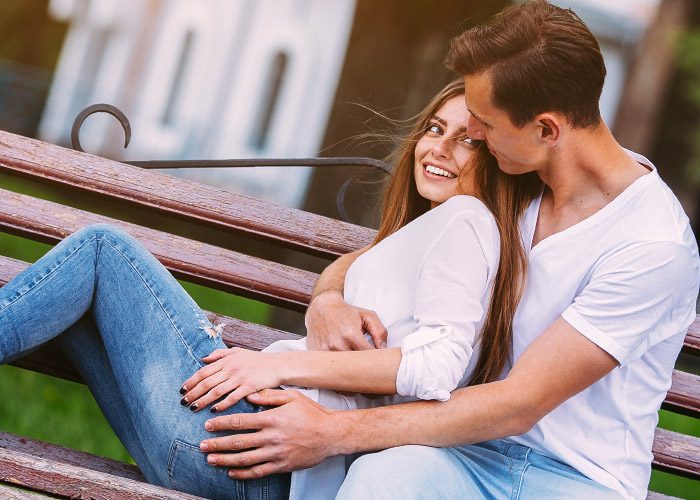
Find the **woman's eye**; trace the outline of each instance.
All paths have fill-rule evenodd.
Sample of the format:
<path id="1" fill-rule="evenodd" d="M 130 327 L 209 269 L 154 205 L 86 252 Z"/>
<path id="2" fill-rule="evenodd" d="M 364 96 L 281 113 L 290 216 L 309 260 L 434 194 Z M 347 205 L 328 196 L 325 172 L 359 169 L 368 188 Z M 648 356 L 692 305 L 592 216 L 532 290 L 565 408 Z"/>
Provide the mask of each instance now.
<path id="1" fill-rule="evenodd" d="M 470 138 L 471 137 L 465 136 L 459 140 L 462 142 L 474 148 L 476 148 L 480 145 L 482 141 Z"/>
<path id="2" fill-rule="evenodd" d="M 426 132 L 429 132 L 437 134 L 441 134 L 443 132 L 442 131 L 441 127 L 437 124 L 429 124 L 426 130 Z"/>

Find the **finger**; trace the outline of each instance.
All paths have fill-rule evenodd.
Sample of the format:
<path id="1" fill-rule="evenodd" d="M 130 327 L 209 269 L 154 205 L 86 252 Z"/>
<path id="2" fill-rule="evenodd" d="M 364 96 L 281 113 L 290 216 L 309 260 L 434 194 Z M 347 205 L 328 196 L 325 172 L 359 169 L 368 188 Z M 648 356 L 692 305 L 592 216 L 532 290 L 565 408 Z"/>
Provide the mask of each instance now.
<path id="1" fill-rule="evenodd" d="M 247 430 L 258 430 L 270 425 L 271 420 L 269 416 L 269 411 L 256 413 L 245 413 L 221 416 L 210 419 L 205 422 L 205 430 L 212 432 Z"/>
<path id="2" fill-rule="evenodd" d="M 381 348 L 386 344 L 388 332 L 375 312 L 371 311 L 364 311 L 362 316 L 363 320 L 363 329 L 368 332 L 374 343 L 375 348 Z"/>
<path id="3" fill-rule="evenodd" d="M 223 396 L 237 387 L 235 380 L 231 380 L 224 371 L 219 371 L 205 378 L 196 385 L 183 396 L 180 404 L 190 406 L 217 388 L 215 397 L 206 398 L 206 403 L 203 402 L 196 407 L 191 409 L 195 410 L 204 406 Z M 225 391 L 226 387 L 217 387 L 224 383 L 228 383 L 229 391 Z"/>
<path id="4" fill-rule="evenodd" d="M 205 378 L 210 376 L 222 369 L 222 364 L 214 362 L 197 370 L 193 375 L 184 382 L 180 392 L 184 394 L 193 388 Z"/>
<path id="5" fill-rule="evenodd" d="M 206 356 L 201 359 L 207 363 L 210 363 L 231 354 L 230 349 L 216 349 Z"/>
<path id="6" fill-rule="evenodd" d="M 242 433 L 234 434 L 203 440 L 200 444 L 200 451 L 207 453 L 220 453 L 240 451 L 259 447 L 267 443 L 270 439 L 266 439 L 262 432 L 256 432 L 252 433 Z"/>
<path id="7" fill-rule="evenodd" d="M 345 338 L 347 346 L 345 350 L 356 351 L 369 350 L 374 348 L 368 341 L 363 334 L 355 332 L 352 337 L 347 337 Z"/>
<path id="8" fill-rule="evenodd" d="M 250 449 L 234 453 L 212 453 L 207 456 L 207 463 L 214 466 L 221 467 L 226 467 L 247 468 L 275 459 L 275 453 L 264 447 L 260 448 Z"/>
<path id="9" fill-rule="evenodd" d="M 228 471 L 228 476 L 233 479 L 241 480 L 248 479 L 254 479 L 273 474 L 283 472 L 288 472 L 281 465 L 275 462 L 265 462 L 249 468 L 237 469 L 232 469 Z"/>
<path id="10" fill-rule="evenodd" d="M 229 408 L 245 397 L 255 392 L 256 392 L 256 388 L 246 385 L 242 385 L 237 388 L 227 396 L 221 401 L 215 404 L 211 409 L 212 413 L 217 413 L 225 410 Z"/>
<path id="11" fill-rule="evenodd" d="M 198 385 L 192 392 L 193 394 L 205 385 L 211 383 L 211 387 L 198 397 L 189 401 L 190 407 L 193 411 L 198 411 L 215 402 L 223 398 L 230 393 L 238 388 L 238 382 L 230 378 L 221 372 L 218 372 L 222 374 L 217 385 L 215 378 L 218 374 L 207 379 Z M 187 393 L 186 398 L 190 396 L 190 393 Z"/>
<path id="12" fill-rule="evenodd" d="M 248 401 L 263 406 L 281 406 L 291 402 L 299 397 L 305 397 L 297 391 L 293 390 L 266 389 L 251 394 L 247 397 Z M 264 413 L 258 413 L 261 415 Z"/>

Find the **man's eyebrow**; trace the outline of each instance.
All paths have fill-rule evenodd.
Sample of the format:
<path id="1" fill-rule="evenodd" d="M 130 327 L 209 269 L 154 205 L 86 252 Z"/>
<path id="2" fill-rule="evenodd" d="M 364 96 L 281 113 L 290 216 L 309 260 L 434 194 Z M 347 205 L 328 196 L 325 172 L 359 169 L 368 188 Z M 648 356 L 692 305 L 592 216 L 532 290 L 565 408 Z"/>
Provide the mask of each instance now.
<path id="1" fill-rule="evenodd" d="M 480 122 L 483 123 L 487 123 L 485 120 L 475 113 L 470 109 L 468 109 L 469 113 L 476 119 Z"/>

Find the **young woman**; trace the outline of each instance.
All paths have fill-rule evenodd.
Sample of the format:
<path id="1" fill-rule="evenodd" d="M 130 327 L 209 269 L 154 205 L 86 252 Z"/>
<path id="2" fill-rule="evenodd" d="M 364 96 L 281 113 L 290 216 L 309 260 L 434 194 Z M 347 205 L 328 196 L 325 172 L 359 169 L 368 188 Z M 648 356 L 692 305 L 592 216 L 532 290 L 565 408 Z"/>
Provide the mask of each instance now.
<path id="1" fill-rule="evenodd" d="M 385 211 L 377 239 L 348 275 L 347 298 L 377 311 L 389 331 L 387 348 L 360 352 L 251 352 L 237 349 L 225 350 L 220 338 L 212 338 L 202 331 L 208 324 L 202 312 L 154 257 L 124 233 L 106 226 L 91 226 L 65 239 L 30 268 L 0 290 L 0 362 L 8 362 L 54 337 L 81 373 L 109 421 L 150 482 L 212 498 L 287 497 L 291 476 L 277 475 L 250 481 L 231 480 L 223 468 L 209 467 L 198 444 L 210 436 L 203 427 L 209 417 L 198 411 L 217 399 L 212 411 L 226 413 L 262 411 L 243 397 L 255 391 L 284 384 L 392 396 L 382 399 L 342 397 L 329 390 L 317 394 L 321 402 L 364 405 L 388 404 L 406 398 L 447 399 L 456 385 L 493 380 L 500 373 L 509 351 L 511 322 L 524 270 L 516 219 L 538 189 L 532 178 L 510 178 L 501 173 L 485 152 L 466 137 L 467 114 L 463 101 L 464 87 L 457 81 L 447 87 L 429 104 L 404 146 L 387 193 Z M 174 396 L 185 378 L 182 401 Z M 279 345 L 272 350 L 285 351 L 295 346 Z M 488 308 L 491 298 L 499 307 Z"/>

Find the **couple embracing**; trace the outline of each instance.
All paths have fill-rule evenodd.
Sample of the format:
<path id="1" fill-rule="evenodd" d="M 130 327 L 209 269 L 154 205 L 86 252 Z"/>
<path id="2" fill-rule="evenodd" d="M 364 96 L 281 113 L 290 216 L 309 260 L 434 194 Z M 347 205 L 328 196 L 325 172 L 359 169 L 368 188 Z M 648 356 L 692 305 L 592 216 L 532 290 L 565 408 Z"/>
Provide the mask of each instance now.
<path id="1" fill-rule="evenodd" d="M 694 315 L 700 275 L 697 246 L 681 206 L 648 160 L 619 146 L 601 119 L 598 104 L 606 71 L 595 37 L 575 14 L 540 0 L 508 8 L 486 25 L 470 29 L 453 40 L 445 62 L 460 78 L 443 89 L 425 109 L 401 148 L 386 195 L 380 230 L 371 246 L 338 259 L 321 275 L 306 317 L 308 336 L 302 341 L 277 343 L 260 353 L 225 348 L 220 340 L 201 335 L 202 314 L 173 278 L 136 241 L 109 226 L 91 226 L 67 238 L 0 291 L 0 362 L 7 362 L 54 337 L 80 371 L 112 426 L 150 482 L 213 498 L 619 498 L 644 498 L 650 474 L 651 450 L 658 410 L 670 385 L 673 366 Z"/>

